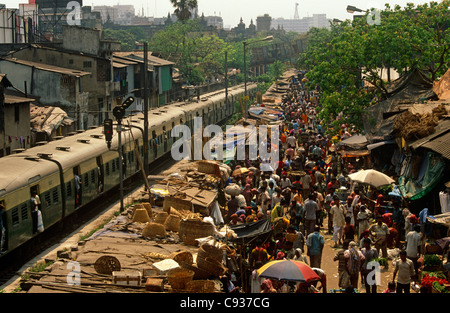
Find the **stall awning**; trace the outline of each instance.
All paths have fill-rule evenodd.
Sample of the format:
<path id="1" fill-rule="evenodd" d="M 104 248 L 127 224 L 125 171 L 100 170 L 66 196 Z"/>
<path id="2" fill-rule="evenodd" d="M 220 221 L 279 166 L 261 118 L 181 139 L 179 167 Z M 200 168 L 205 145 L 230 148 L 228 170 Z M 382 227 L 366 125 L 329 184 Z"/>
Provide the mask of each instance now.
<path id="1" fill-rule="evenodd" d="M 340 151 L 341 155 L 343 158 L 356 157 L 361 157 L 365 156 L 370 155 L 370 154 L 369 150 L 361 150 L 347 151 L 343 150 L 345 151 Z"/>
<path id="2" fill-rule="evenodd" d="M 367 145 L 367 149 L 371 151 L 372 150 L 379 147 L 383 146 L 387 144 L 395 144 L 395 140 L 385 140 L 387 141 L 383 141 L 372 144 Z"/>

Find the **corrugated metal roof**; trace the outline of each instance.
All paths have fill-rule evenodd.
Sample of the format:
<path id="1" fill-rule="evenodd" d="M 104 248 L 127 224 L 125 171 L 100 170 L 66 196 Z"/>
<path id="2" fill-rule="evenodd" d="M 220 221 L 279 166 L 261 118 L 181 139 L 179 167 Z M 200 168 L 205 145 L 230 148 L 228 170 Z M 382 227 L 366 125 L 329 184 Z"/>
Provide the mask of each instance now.
<path id="1" fill-rule="evenodd" d="M 15 58 L 5 58 L 1 61 L 6 61 L 24 65 L 27 66 L 34 67 L 38 69 L 46 71 L 59 73 L 71 76 L 78 77 L 86 76 L 91 74 L 90 72 L 86 72 L 72 69 L 59 67 L 41 63 L 24 60 L 19 59 Z"/>
<path id="2" fill-rule="evenodd" d="M 432 140 L 422 145 L 423 148 L 426 148 L 434 151 L 438 153 L 447 159 L 450 159 L 450 129 L 447 129 L 447 132 L 440 136 L 432 139 Z"/>
<path id="3" fill-rule="evenodd" d="M 434 133 L 430 135 L 417 140 L 409 144 L 412 149 L 416 149 L 422 146 L 428 142 L 433 140 L 438 137 L 447 132 L 450 130 L 450 121 L 449 117 L 444 119 L 440 120 L 438 124 L 435 128 L 435 132 Z"/>

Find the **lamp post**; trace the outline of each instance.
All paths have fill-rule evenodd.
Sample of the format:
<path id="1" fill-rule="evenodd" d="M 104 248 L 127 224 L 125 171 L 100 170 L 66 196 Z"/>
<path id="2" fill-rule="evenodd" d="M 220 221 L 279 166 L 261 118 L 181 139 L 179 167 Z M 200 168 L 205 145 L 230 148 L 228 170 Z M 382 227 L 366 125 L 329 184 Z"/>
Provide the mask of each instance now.
<path id="1" fill-rule="evenodd" d="M 259 42 L 266 41 L 271 41 L 273 40 L 273 36 L 267 36 L 265 38 L 248 43 L 245 41 L 243 42 L 244 56 L 244 82 L 245 108 L 244 117 L 246 120 L 247 116 L 247 100 L 246 102 L 247 94 L 247 73 L 246 54 L 246 49 L 247 45 Z"/>

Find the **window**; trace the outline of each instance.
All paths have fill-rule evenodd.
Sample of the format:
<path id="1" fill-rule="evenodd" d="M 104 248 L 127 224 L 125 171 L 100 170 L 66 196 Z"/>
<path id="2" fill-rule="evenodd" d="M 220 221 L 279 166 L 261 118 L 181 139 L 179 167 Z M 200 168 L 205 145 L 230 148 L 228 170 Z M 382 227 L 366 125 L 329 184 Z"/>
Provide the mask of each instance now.
<path id="1" fill-rule="evenodd" d="M 87 187 L 89 186 L 89 175 L 90 174 L 86 173 L 84 179 L 84 186 Z"/>
<path id="2" fill-rule="evenodd" d="M 115 167 L 116 163 L 115 160 L 112 160 L 112 172 L 114 173 L 116 170 L 116 165 Z"/>
<path id="3" fill-rule="evenodd" d="M 72 64 L 74 63 L 74 60 L 73 59 L 69 59 L 69 62 L 67 63 Z"/>
<path id="4" fill-rule="evenodd" d="M 21 217 L 22 221 L 24 221 L 28 219 L 28 207 L 25 203 L 23 206 L 22 204 L 21 211 Z"/>
<path id="5" fill-rule="evenodd" d="M 18 209 L 17 207 L 13 209 L 11 214 L 12 220 L 12 225 L 14 226 L 19 224 L 19 216 Z"/>
<path id="6" fill-rule="evenodd" d="M 105 167 L 106 176 L 109 176 L 110 174 L 110 170 L 109 163 L 107 163 L 106 162 Z"/>
<path id="7" fill-rule="evenodd" d="M 58 203 L 59 201 L 58 189 L 56 187 L 54 190 L 53 188 L 52 195 L 53 203 Z"/>
<path id="8" fill-rule="evenodd" d="M 84 61 L 83 63 L 83 67 L 86 68 L 91 68 L 92 66 L 92 61 Z"/>
<path id="9" fill-rule="evenodd" d="M 66 185 L 66 191 L 67 197 L 71 197 L 72 195 L 72 189 L 71 182 L 68 182 Z"/>
<path id="10" fill-rule="evenodd" d="M 91 173 L 91 183 L 94 184 L 95 184 L 96 179 L 95 178 L 96 174 L 95 176 L 95 170 L 92 170 Z"/>
<path id="11" fill-rule="evenodd" d="M 44 196 L 46 207 L 47 208 L 51 207 L 51 197 L 49 192 L 47 192 Z"/>

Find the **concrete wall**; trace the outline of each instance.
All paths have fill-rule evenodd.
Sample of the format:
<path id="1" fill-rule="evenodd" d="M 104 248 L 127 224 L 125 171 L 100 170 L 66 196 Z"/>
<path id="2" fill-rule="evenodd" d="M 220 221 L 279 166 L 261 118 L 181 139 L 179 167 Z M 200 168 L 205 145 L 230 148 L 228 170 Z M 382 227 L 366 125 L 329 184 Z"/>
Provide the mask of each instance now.
<path id="1" fill-rule="evenodd" d="M 84 28 L 64 25 L 63 28 L 63 43 L 62 47 L 65 49 L 77 51 L 91 54 L 95 55 L 99 54 L 100 50 L 101 30 Z"/>
<path id="2" fill-rule="evenodd" d="M 12 154 L 15 149 L 24 148 L 26 149 L 30 147 L 31 140 L 30 123 L 30 103 L 18 103 L 16 104 L 5 104 L 4 108 L 5 126 L 5 131 L 0 133 L 0 148 L 3 152 L 3 155 Z M 15 121 L 15 108 L 17 104 L 19 111 L 19 121 Z M 0 150 L 0 156 L 2 153 Z"/>

